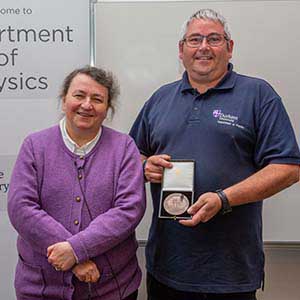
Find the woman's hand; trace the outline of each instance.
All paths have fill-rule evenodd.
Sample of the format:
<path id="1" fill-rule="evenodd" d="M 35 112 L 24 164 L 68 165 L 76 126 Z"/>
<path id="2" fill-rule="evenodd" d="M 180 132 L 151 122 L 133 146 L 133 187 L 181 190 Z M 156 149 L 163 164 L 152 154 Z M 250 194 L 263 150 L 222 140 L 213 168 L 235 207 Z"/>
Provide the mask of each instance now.
<path id="1" fill-rule="evenodd" d="M 59 242 L 48 247 L 47 252 L 48 262 L 58 271 L 66 271 L 70 269 L 76 262 L 76 258 L 72 247 L 69 242 Z"/>
<path id="2" fill-rule="evenodd" d="M 81 281 L 86 282 L 90 282 L 94 283 L 97 282 L 100 277 L 100 273 L 96 265 L 93 261 L 89 260 L 85 262 L 77 265 L 72 269 L 72 271 L 77 278 Z"/>

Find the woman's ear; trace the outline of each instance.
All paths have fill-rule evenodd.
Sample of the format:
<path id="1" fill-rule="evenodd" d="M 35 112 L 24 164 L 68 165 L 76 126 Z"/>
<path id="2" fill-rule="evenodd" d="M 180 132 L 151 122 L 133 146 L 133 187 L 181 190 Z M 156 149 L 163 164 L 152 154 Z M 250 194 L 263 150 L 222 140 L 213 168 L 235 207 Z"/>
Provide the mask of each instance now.
<path id="1" fill-rule="evenodd" d="M 65 97 L 63 97 L 61 101 L 61 107 L 63 112 L 65 112 L 66 107 L 65 106 Z"/>

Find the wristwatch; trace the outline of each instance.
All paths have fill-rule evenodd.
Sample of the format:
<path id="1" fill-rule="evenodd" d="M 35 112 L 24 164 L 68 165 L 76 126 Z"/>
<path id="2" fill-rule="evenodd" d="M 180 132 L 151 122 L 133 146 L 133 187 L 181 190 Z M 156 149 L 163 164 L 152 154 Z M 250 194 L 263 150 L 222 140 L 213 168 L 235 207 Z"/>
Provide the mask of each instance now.
<path id="1" fill-rule="evenodd" d="M 148 180 L 145 175 L 145 169 L 147 161 L 147 159 L 145 159 L 142 163 L 143 175 L 145 183 L 146 182 L 148 182 Z"/>
<path id="2" fill-rule="evenodd" d="M 221 205 L 222 204 L 220 212 L 222 215 L 232 212 L 232 208 L 231 208 L 230 204 L 226 195 L 222 189 L 219 189 L 215 191 L 219 197 L 221 201 Z"/>

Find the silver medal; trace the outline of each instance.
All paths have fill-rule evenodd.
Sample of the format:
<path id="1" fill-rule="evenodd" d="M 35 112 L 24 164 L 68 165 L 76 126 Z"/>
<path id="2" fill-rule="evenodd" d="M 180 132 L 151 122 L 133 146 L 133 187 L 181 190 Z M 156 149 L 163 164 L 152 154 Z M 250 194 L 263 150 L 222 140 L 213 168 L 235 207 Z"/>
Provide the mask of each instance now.
<path id="1" fill-rule="evenodd" d="M 171 215 L 177 216 L 182 214 L 188 209 L 189 205 L 189 201 L 187 197 L 184 194 L 180 193 L 172 193 L 166 197 L 163 203 L 163 206 L 166 212 L 167 212 Z"/>

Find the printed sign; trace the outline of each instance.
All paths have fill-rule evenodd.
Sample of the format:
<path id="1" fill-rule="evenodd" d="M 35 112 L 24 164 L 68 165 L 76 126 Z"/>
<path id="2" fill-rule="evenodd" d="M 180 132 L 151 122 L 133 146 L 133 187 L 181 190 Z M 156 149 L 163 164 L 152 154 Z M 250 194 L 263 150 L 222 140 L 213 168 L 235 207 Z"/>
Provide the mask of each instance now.
<path id="1" fill-rule="evenodd" d="M 16 156 L 12 155 L 0 155 L 0 211 L 6 211 L 7 209 L 7 194 L 8 192 L 10 179 L 12 171 L 16 158 Z"/>
<path id="2" fill-rule="evenodd" d="M 0 30 L 0 99 L 16 99 L 20 98 L 24 99 L 56 97 L 58 89 L 65 75 L 75 68 L 89 63 L 89 49 L 90 45 L 89 41 L 90 37 L 89 30 L 89 0 L 58 0 L 44 1 L 28 0 L 24 1 L 16 0 L 11 0 L 7 1 L 1 1 L 0 10 L 0 17 L 1 21 Z"/>

